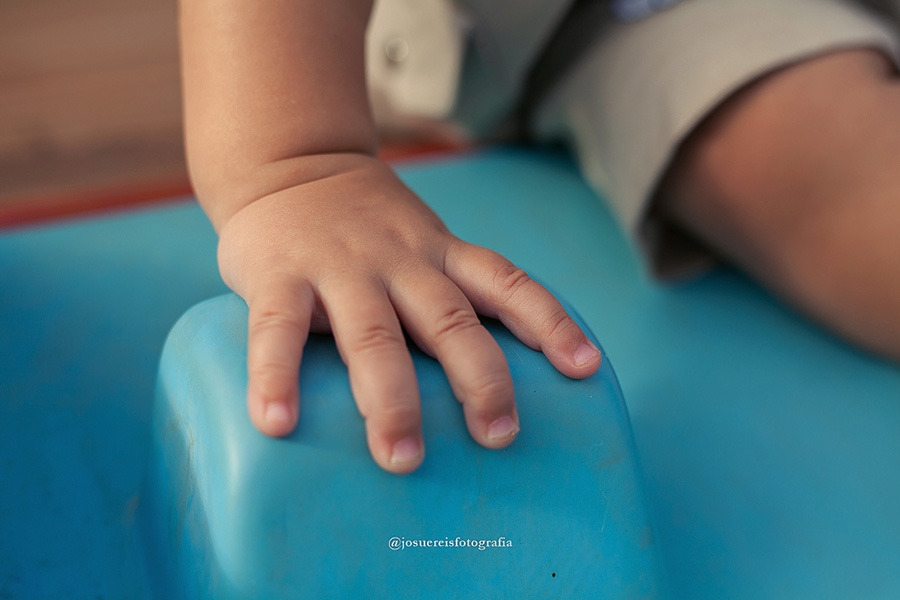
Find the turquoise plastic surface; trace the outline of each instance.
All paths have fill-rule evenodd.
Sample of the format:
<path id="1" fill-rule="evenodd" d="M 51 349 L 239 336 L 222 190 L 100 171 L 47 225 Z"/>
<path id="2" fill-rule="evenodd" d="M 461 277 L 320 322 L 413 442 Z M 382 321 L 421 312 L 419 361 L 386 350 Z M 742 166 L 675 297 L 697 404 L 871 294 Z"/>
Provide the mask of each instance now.
<path id="1" fill-rule="evenodd" d="M 628 407 L 660 557 L 674 598 L 900 598 L 900 369 L 852 349 L 791 312 L 737 273 L 722 268 L 693 283 L 667 288 L 648 281 L 605 208 L 579 179 L 575 167 L 562 156 L 503 150 L 402 168 L 401 174 L 461 237 L 504 253 L 573 304 L 608 352 Z M 185 204 L 0 233 L 0 533 L 0 599 L 151 599 L 134 516 L 148 507 L 141 487 L 151 448 L 151 415 L 161 349 L 172 324 L 193 305 L 225 292 L 216 272 L 214 234 L 197 206 Z"/>
<path id="2" fill-rule="evenodd" d="M 606 359 L 597 375 L 578 383 L 559 374 L 541 354 L 526 348 L 497 323 L 489 326 L 506 354 L 516 386 L 521 432 L 514 445 L 501 451 L 486 450 L 469 438 L 460 408 L 437 362 L 414 351 L 423 404 L 423 430 L 427 451 L 423 465 L 407 477 L 383 472 L 368 455 L 363 424 L 350 394 L 346 371 L 330 337 L 314 336 L 305 350 L 301 378 L 302 416 L 297 430 L 285 440 L 268 439 L 253 428 L 245 412 L 247 307 L 238 296 L 228 295 L 202 303 L 187 313 L 174 328 L 163 353 L 155 412 L 152 465 L 141 509 L 150 540 L 148 556 L 160 597 L 171 598 L 510 598 L 647 598 L 659 596 L 659 562 L 642 494 L 628 417 L 612 368 Z"/>

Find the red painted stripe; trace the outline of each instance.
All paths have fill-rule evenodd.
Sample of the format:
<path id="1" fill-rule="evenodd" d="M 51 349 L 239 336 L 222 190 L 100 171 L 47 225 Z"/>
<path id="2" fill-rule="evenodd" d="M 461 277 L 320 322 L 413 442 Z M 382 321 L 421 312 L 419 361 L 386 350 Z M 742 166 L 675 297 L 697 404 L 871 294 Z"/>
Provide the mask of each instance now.
<path id="1" fill-rule="evenodd" d="M 11 228 L 56 221 L 75 217 L 90 216 L 107 213 L 169 201 L 190 196 L 192 192 L 189 184 L 185 179 L 148 184 L 116 186 L 109 188 L 97 188 L 81 190 L 73 193 L 17 198 L 13 201 L 0 205 L 0 228 Z"/>

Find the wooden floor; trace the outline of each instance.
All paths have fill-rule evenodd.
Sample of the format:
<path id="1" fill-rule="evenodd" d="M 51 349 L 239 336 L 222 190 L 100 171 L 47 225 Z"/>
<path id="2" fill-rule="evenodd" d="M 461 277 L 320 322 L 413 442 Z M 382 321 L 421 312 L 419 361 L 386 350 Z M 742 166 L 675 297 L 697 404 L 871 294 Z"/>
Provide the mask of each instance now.
<path id="1" fill-rule="evenodd" d="M 177 35 L 177 0 L 0 0 L 0 227 L 189 193 L 183 150 Z M 396 137 L 396 132 L 383 132 L 381 157 L 393 161 L 424 154 L 459 150 L 465 144 L 439 127 Z"/>
<path id="2" fill-rule="evenodd" d="M 62 210 L 79 203 L 122 195 L 146 196 L 188 189 L 182 143 L 175 0 L 1 0 L 0 5 L 0 215 L 29 215 Z"/>

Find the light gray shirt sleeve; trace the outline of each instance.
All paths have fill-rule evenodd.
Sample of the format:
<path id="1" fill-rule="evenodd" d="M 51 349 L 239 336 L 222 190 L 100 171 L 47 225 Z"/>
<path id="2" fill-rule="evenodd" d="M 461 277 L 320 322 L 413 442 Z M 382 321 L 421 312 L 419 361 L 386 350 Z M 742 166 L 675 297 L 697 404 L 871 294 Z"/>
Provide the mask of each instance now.
<path id="1" fill-rule="evenodd" d="M 839 48 L 865 46 L 881 48 L 896 59 L 899 49 L 892 24 L 853 3 L 830 0 L 688 0 L 636 23 L 607 22 L 596 42 L 556 91 L 539 117 L 538 130 L 546 136 L 565 136 L 574 146 L 580 166 L 589 183 L 610 202 L 623 227 L 627 230 L 658 272 L 697 266 L 682 264 L 665 255 L 668 249 L 660 246 L 654 223 L 647 220 L 649 206 L 658 183 L 680 142 L 710 111 L 741 86 L 778 67 Z"/>

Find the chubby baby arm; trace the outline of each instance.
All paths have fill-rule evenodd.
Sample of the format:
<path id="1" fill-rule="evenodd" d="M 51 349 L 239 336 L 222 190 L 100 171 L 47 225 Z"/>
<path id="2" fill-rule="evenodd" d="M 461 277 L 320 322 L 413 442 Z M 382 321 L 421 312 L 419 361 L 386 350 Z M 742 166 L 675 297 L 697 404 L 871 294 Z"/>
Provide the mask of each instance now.
<path id="1" fill-rule="evenodd" d="M 418 390 L 403 331 L 443 365 L 474 440 L 489 448 L 508 445 L 519 431 L 512 384 L 502 351 L 479 321 L 476 312 L 502 320 L 527 345 L 543 351 L 560 371 L 571 377 L 587 377 L 599 367 L 600 355 L 551 294 L 498 254 L 460 241 L 386 166 L 373 157 L 375 135 L 367 105 L 362 73 L 362 46 L 369 3 L 292 0 L 240 0 L 223 7 L 204 0 L 182 0 L 182 29 L 188 157 L 197 194 L 220 235 L 219 264 L 225 282 L 246 300 L 250 309 L 248 353 L 248 410 L 255 425 L 266 435 L 285 435 L 294 428 L 299 414 L 297 374 L 308 331 L 332 331 L 348 370 L 353 394 L 365 422 L 371 454 L 384 469 L 399 473 L 413 471 L 424 457 Z"/>

